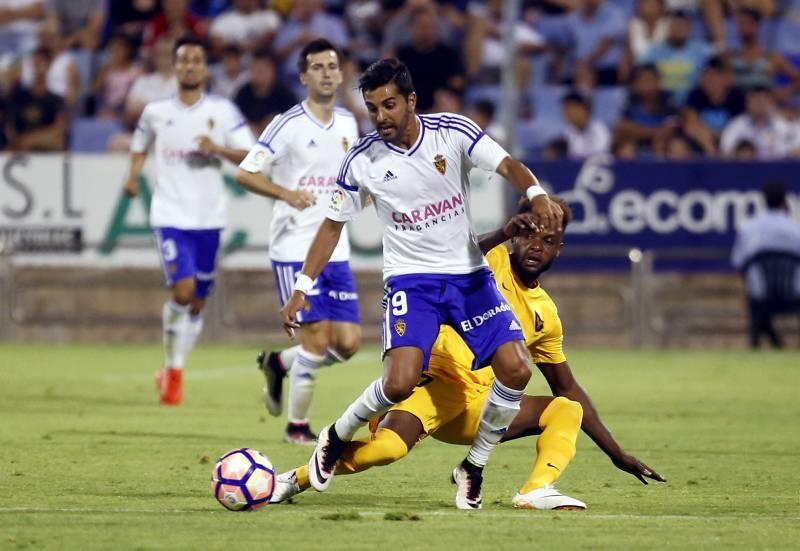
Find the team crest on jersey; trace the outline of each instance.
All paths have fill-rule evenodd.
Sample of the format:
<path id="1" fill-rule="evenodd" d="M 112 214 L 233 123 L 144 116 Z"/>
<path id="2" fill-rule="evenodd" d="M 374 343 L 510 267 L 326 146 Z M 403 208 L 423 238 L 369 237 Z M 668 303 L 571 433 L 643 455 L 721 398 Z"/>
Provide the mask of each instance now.
<path id="1" fill-rule="evenodd" d="M 444 175 L 446 171 L 446 160 L 443 155 L 437 154 L 434 158 L 433 162 L 435 167 L 440 173 Z"/>
<path id="2" fill-rule="evenodd" d="M 209 118 L 207 122 L 207 125 L 209 130 L 213 130 L 215 126 L 215 121 L 212 119 L 214 118 Z"/>
<path id="3" fill-rule="evenodd" d="M 535 330 L 537 333 L 542 331 L 544 328 L 544 323 L 538 312 L 535 312 L 535 320 L 534 318 L 535 326 Z"/>
<path id="4" fill-rule="evenodd" d="M 350 146 L 349 142 L 346 137 L 343 137 L 341 143 L 344 150 L 346 152 L 348 151 Z"/>
<path id="5" fill-rule="evenodd" d="M 406 324 L 404 320 L 403 319 L 399 319 L 395 321 L 394 327 L 397 334 L 402 337 L 405 333 L 406 329 Z"/>

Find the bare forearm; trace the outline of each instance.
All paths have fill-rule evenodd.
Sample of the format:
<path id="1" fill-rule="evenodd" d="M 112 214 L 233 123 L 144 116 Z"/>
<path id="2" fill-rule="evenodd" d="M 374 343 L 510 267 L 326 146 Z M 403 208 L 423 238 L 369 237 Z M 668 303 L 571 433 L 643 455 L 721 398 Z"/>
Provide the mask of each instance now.
<path id="1" fill-rule="evenodd" d="M 598 447 L 612 459 L 618 457 L 622 453 L 622 449 L 603 422 L 597 410 L 588 394 L 576 380 L 570 387 L 561 391 L 554 392 L 554 394 L 566 397 L 580 403 L 583 409 L 583 414 L 582 429 L 595 443 Z"/>
<path id="2" fill-rule="evenodd" d="M 508 240 L 508 238 L 502 228 L 491 232 L 483 234 L 478 237 L 478 242 L 482 253 L 485 254 L 499 245 Z"/>
<path id="3" fill-rule="evenodd" d="M 339 222 L 326 218 L 321 224 L 307 254 L 302 270 L 302 273 L 308 276 L 312 279 L 316 279 L 330 259 L 331 256 L 339 241 L 344 224 L 343 222 Z"/>
<path id="4" fill-rule="evenodd" d="M 261 173 L 252 173 L 239 168 L 235 174 L 235 178 L 237 182 L 251 192 L 267 197 L 280 200 L 287 200 L 289 191 L 288 189 L 273 182 Z"/>
<path id="5" fill-rule="evenodd" d="M 137 179 L 141 173 L 146 160 L 146 153 L 141 153 L 135 152 L 131 154 L 130 161 L 130 170 L 129 179 Z"/>
<path id="6" fill-rule="evenodd" d="M 509 156 L 504 159 L 497 168 L 496 172 L 507 180 L 522 193 L 524 194 L 529 187 L 540 185 L 534 174 L 523 164 L 519 161 Z"/>
<path id="7" fill-rule="evenodd" d="M 224 146 L 217 146 L 216 153 L 230 162 L 238 165 L 238 164 L 242 162 L 247 155 L 249 151 L 243 149 L 239 149 L 231 148 Z"/>

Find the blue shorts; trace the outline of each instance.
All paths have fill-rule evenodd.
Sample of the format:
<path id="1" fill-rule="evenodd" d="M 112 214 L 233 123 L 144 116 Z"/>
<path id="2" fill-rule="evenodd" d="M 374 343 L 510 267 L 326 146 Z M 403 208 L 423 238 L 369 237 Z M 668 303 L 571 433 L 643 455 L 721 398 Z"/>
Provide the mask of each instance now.
<path id="1" fill-rule="evenodd" d="M 387 279 L 384 300 L 383 354 L 394 348 L 408 346 L 420 348 L 424 355 L 423 369 L 427 369 L 431 349 L 438 336 L 440 325 L 448 325 L 454 328 L 464 340 L 475 356 L 474 370 L 487 365 L 497 348 L 504 343 L 517 340 L 524 341 L 524 336 L 520 324 L 510 306 L 497 288 L 492 272 L 486 268 L 470 274 L 462 275 L 441 275 L 415 274 L 398 276 Z"/>
<path id="2" fill-rule="evenodd" d="M 337 262 L 329 262 L 316 280 L 313 288 L 306 297 L 308 305 L 305 310 L 298 312 L 296 320 L 300 323 L 311 323 L 319 321 L 349 322 L 359 324 L 360 318 L 358 295 L 354 276 L 347 260 Z M 291 297 L 297 274 L 301 272 L 303 262 L 286 262 L 272 261 L 273 269 L 275 276 L 281 304 L 284 305 Z"/>
<path id="3" fill-rule="evenodd" d="M 157 227 L 154 231 L 158 251 L 167 286 L 172 287 L 177 281 L 193 276 L 196 280 L 195 297 L 204 298 L 210 295 L 214 284 L 216 262 L 220 241 L 221 229 L 186 230 L 168 227 Z"/>

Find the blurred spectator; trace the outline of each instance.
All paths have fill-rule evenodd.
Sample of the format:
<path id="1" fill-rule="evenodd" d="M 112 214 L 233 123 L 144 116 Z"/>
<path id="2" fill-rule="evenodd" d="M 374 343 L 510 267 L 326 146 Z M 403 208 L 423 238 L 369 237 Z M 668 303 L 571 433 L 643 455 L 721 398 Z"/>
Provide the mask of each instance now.
<path id="1" fill-rule="evenodd" d="M 48 0 L 48 16 L 54 18 L 58 21 L 58 26 L 67 48 L 76 48 L 88 50 L 94 50 L 100 45 L 107 14 L 105 0 Z"/>
<path id="2" fill-rule="evenodd" d="M 59 151 L 64 149 L 65 141 L 66 118 L 63 99 L 49 91 L 47 85 L 47 76 L 52 57 L 51 51 L 39 47 L 33 54 L 33 80 L 30 86 L 17 84 L 10 94 L 7 105 L 6 136 L 9 149 L 15 151 Z"/>
<path id="3" fill-rule="evenodd" d="M 661 89 L 659 73 L 655 65 L 641 65 L 636 71 L 628 101 L 616 130 L 616 140 L 621 141 L 631 141 L 646 151 L 660 151 L 677 115 L 677 110 L 671 94 Z"/>
<path id="4" fill-rule="evenodd" d="M 713 53 L 714 49 L 710 44 L 691 38 L 691 22 L 687 14 L 681 11 L 671 13 L 669 20 L 669 31 L 667 40 L 652 46 L 642 60 L 647 63 L 652 63 L 657 66 L 661 77 L 663 87 L 668 91 L 672 92 L 679 103 L 683 103 L 687 94 L 696 84 L 701 69 Z"/>
<path id="5" fill-rule="evenodd" d="M 285 111 L 297 103 L 297 99 L 292 91 L 281 84 L 278 79 L 275 61 L 265 50 L 254 53 L 250 69 L 250 81 L 244 84 L 235 95 L 234 101 L 250 125 L 255 135 L 259 135 L 275 115 Z"/>
<path id="6" fill-rule="evenodd" d="M 446 45 L 440 40 L 436 13 L 431 7 L 421 7 L 412 13 L 412 43 L 398 48 L 397 57 L 407 65 L 414 81 L 417 98 L 417 111 L 424 113 L 430 111 L 433 106 L 435 92 L 439 89 L 447 88 L 460 93 L 464 90 L 465 79 L 464 70 L 459 52 Z"/>
<path id="7" fill-rule="evenodd" d="M 616 140 L 615 141 L 612 147 L 612 153 L 615 158 L 623 160 L 630 160 L 635 159 L 638 155 L 638 150 L 637 143 L 632 140 L 626 140 Z"/>
<path id="8" fill-rule="evenodd" d="M 40 23 L 45 17 L 45 0 L 0 0 L 0 56 L 31 52 L 37 46 L 37 30 Z"/>
<path id="9" fill-rule="evenodd" d="M 245 65 L 243 61 L 243 54 L 237 45 L 229 45 L 222 49 L 220 62 L 213 65 L 210 71 L 212 82 L 211 89 L 213 93 L 230 99 L 233 99 L 237 91 L 243 84 L 247 82 L 248 77 Z"/>
<path id="10" fill-rule="evenodd" d="M 568 156 L 573 159 L 583 159 L 598 154 L 610 153 L 611 135 L 607 126 L 601 121 L 592 118 L 592 108 L 590 100 L 580 93 L 572 92 L 563 97 L 561 101 L 564 119 L 566 123 L 562 133 L 568 145 Z"/>
<path id="11" fill-rule="evenodd" d="M 290 16 L 278 31 L 273 43 L 273 49 L 277 58 L 282 64 L 282 77 L 285 82 L 296 82 L 298 78 L 297 58 L 302 47 L 311 40 L 318 37 L 325 37 L 343 51 L 348 47 L 348 36 L 343 21 L 339 18 L 328 14 L 324 12 L 321 0 L 296 0 Z"/>
<path id="12" fill-rule="evenodd" d="M 449 87 L 443 87 L 435 90 L 434 95 L 434 100 L 431 112 L 437 113 L 440 112 L 444 112 L 461 113 L 463 109 L 462 93 Z"/>
<path id="13" fill-rule="evenodd" d="M 740 0 L 665 0 L 667 12 L 671 12 L 680 11 L 686 13 L 692 20 L 700 23 L 702 18 L 702 28 L 706 31 L 711 43 L 716 50 L 723 51 L 726 47 L 725 20 L 725 4 L 732 4 Z M 747 1 L 757 1 L 755 0 L 744 0 Z"/>
<path id="14" fill-rule="evenodd" d="M 757 151 L 755 146 L 750 140 L 741 140 L 736 145 L 734 150 L 733 159 L 741 161 L 757 161 Z"/>
<path id="15" fill-rule="evenodd" d="M 766 334 L 774 348 L 780 348 L 782 344 L 780 337 L 773 328 L 772 319 L 777 314 L 794 312 L 800 314 L 800 225 L 792 218 L 787 200 L 787 188 L 782 182 L 770 182 L 763 189 L 767 210 L 747 221 L 738 228 L 731 255 L 731 261 L 734 268 L 743 272 L 750 315 L 750 345 L 754 348 L 759 347 L 761 334 Z"/>
<path id="16" fill-rule="evenodd" d="M 192 35 L 204 38 L 207 32 L 207 24 L 200 18 L 190 12 L 188 0 L 162 0 L 163 12 L 152 19 L 145 26 L 143 39 L 144 47 L 149 51 L 163 35 L 173 40 L 186 35 Z"/>
<path id="17" fill-rule="evenodd" d="M 42 23 L 38 31 L 39 47 L 48 50 L 52 56 L 47 75 L 47 82 L 48 90 L 63 99 L 67 110 L 71 111 L 77 107 L 80 99 L 80 77 L 78 67 L 72 53 L 64 48 L 65 41 L 61 39 L 55 20 L 49 19 Z M 22 58 L 11 80 L 18 80 L 26 87 L 31 87 L 34 80 L 34 64 L 32 55 L 27 55 Z"/>
<path id="18" fill-rule="evenodd" d="M 505 130 L 500 123 L 495 120 L 496 109 L 495 104 L 488 100 L 476 100 L 467 114 L 467 116 L 471 119 L 488 135 L 500 143 L 505 143 L 506 138 L 506 134 Z"/>
<path id="19" fill-rule="evenodd" d="M 413 30 L 412 15 L 416 10 L 426 8 L 433 10 L 437 15 L 438 34 L 443 42 L 452 47 L 457 47 L 459 43 L 458 36 L 449 19 L 439 15 L 436 3 L 432 0 L 382 0 L 381 4 L 383 11 L 383 16 L 377 20 L 379 31 L 383 38 L 381 46 L 384 57 L 396 57 L 398 49 L 410 42 Z"/>
<path id="20" fill-rule="evenodd" d="M 277 13 L 271 10 L 262 8 L 260 0 L 233 0 L 232 7 L 214 19 L 211 24 L 209 32 L 215 52 L 220 53 L 225 45 L 235 44 L 243 51 L 248 53 L 270 46 L 277 30 L 281 24 L 281 20 Z"/>
<path id="21" fill-rule="evenodd" d="M 800 71 L 780 53 L 767 51 L 760 39 L 761 15 L 757 10 L 746 8 L 738 11 L 736 17 L 736 21 L 741 43 L 741 50 L 731 53 L 731 63 L 735 76 L 736 85 L 745 90 L 757 87 L 774 87 L 778 75 L 787 77 L 791 84 L 788 94 L 792 94 L 800 89 Z"/>
<path id="22" fill-rule="evenodd" d="M 746 98 L 746 112 L 732 119 L 721 135 L 721 153 L 729 158 L 734 154 L 736 145 L 745 140 L 752 142 L 755 146 L 758 160 L 766 160 L 784 158 L 794 153 L 798 148 L 798 139 L 796 129 L 780 114 L 775 105 L 771 90 L 765 87 L 756 87 L 748 91 Z"/>
<path id="23" fill-rule="evenodd" d="M 381 3 L 377 0 L 351 0 L 346 3 L 345 10 L 345 21 L 351 36 L 348 47 L 349 53 L 363 66 L 367 66 L 380 58 L 380 48 L 379 39 L 383 29 L 375 23 L 381 18 Z"/>
<path id="24" fill-rule="evenodd" d="M 128 94 L 134 82 L 142 74 L 142 68 L 136 60 L 137 55 L 130 38 L 124 35 L 116 35 L 108 42 L 106 60 L 98 72 L 92 85 L 92 92 L 96 99 L 95 114 L 103 118 L 119 118 L 122 114 Z"/>
<path id="25" fill-rule="evenodd" d="M 146 104 L 171 97 L 177 93 L 177 81 L 174 73 L 173 54 L 173 41 L 167 38 L 163 38 L 156 43 L 151 56 L 151 71 L 136 78 L 126 98 L 123 117 L 123 121 L 130 129 L 136 124 Z"/>
<path id="26" fill-rule="evenodd" d="M 668 160 L 679 161 L 691 160 L 695 155 L 696 149 L 689 138 L 680 132 L 677 132 L 668 137 L 665 149 L 665 156 Z"/>
<path id="27" fill-rule="evenodd" d="M 502 34 L 503 0 L 489 0 L 489 3 L 477 2 L 469 2 L 469 23 L 465 46 L 466 72 L 471 81 L 486 83 L 499 83 L 501 79 L 501 72 L 507 56 Z M 516 82 L 520 88 L 526 88 L 529 70 L 528 56 L 544 51 L 546 46 L 544 37 L 522 21 L 518 21 L 514 27 L 514 39 L 517 51 L 515 63 Z"/>
<path id="28" fill-rule="evenodd" d="M 542 159 L 549 161 L 559 161 L 566 160 L 569 155 L 569 142 L 563 137 L 559 137 L 548 142 L 545 146 L 542 153 Z"/>
<path id="29" fill-rule="evenodd" d="M 352 113 L 357 120 L 359 129 L 361 134 L 367 134 L 375 129 L 369 117 L 361 92 L 358 88 L 358 79 L 360 72 L 356 61 L 351 57 L 343 55 L 341 63 L 343 82 L 339 89 L 340 98 L 342 105 Z"/>
<path id="30" fill-rule="evenodd" d="M 575 61 L 574 75 L 576 85 L 583 89 L 590 89 L 596 85 L 605 86 L 616 84 L 618 79 L 617 72 L 621 57 L 625 33 L 625 15 L 616 5 L 605 0 L 580 0 L 578 9 L 568 16 L 567 23 Z"/>
<path id="31" fill-rule="evenodd" d="M 110 32 L 112 35 L 117 34 L 124 34 L 129 37 L 141 40 L 141 36 L 148 21 L 152 19 L 158 15 L 160 9 L 159 0 L 109 0 L 109 14 Z"/>
<path id="32" fill-rule="evenodd" d="M 620 68 L 620 79 L 624 82 L 628 81 L 635 66 L 639 65 L 647 51 L 655 44 L 665 41 L 668 35 L 669 22 L 664 10 L 664 0 L 638 0 L 635 15 L 627 25 L 626 46 L 624 51 Z"/>
<path id="33" fill-rule="evenodd" d="M 708 63 L 702 73 L 699 86 L 695 88 L 689 93 L 683 113 L 683 120 L 685 125 L 691 128 L 694 134 L 705 135 L 709 139 L 717 143 L 723 130 L 730 120 L 744 112 L 745 108 L 745 97 L 742 91 L 733 85 L 733 75 L 724 58 L 714 57 Z"/>

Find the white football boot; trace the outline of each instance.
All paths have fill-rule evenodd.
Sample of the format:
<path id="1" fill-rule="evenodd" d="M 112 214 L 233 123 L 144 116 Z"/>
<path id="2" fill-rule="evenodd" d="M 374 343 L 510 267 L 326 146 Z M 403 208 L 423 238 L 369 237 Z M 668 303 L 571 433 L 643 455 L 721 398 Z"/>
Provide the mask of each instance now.
<path id="1" fill-rule="evenodd" d="M 269 503 L 273 504 L 283 503 L 296 495 L 303 492 L 298 483 L 295 469 L 287 472 L 278 474 L 276 478 L 276 485 Z"/>
<path id="2" fill-rule="evenodd" d="M 456 508 L 464 510 L 476 510 L 482 508 L 482 494 L 481 490 L 482 482 L 482 474 L 470 474 L 461 464 L 452 471 L 451 480 L 457 487 L 455 499 Z"/>
<path id="3" fill-rule="evenodd" d="M 333 424 L 322 429 L 319 433 L 315 449 L 308 463 L 309 475 L 309 480 L 312 487 L 319 492 L 325 491 L 329 486 L 334 475 L 336 464 L 344 450 L 347 443 L 331 435 L 334 429 Z"/>
<path id="4" fill-rule="evenodd" d="M 556 510 L 585 510 L 587 507 L 585 503 L 576 499 L 562 494 L 552 485 L 546 485 L 524 494 L 517 493 L 512 500 L 513 507 L 521 509 Z"/>

